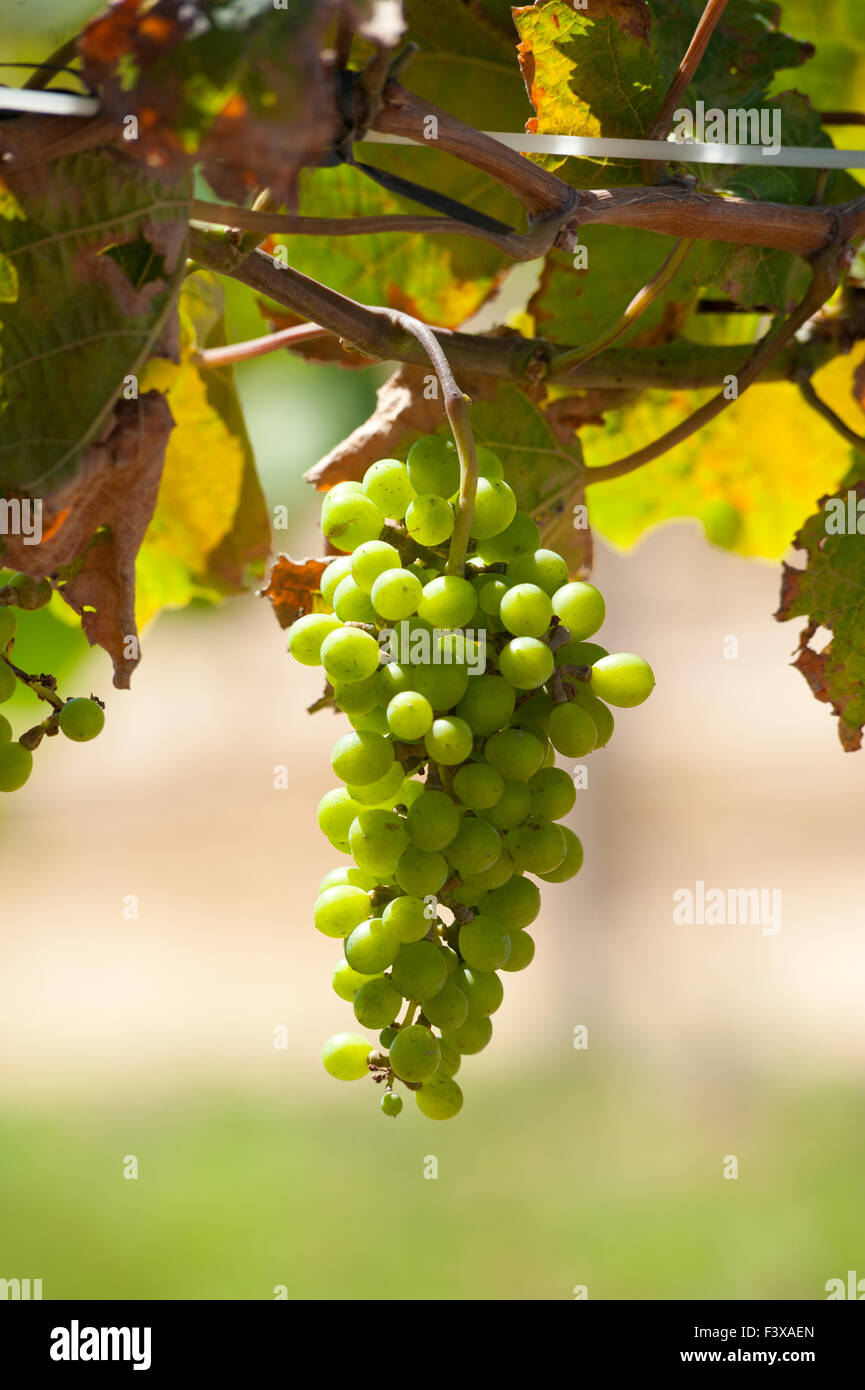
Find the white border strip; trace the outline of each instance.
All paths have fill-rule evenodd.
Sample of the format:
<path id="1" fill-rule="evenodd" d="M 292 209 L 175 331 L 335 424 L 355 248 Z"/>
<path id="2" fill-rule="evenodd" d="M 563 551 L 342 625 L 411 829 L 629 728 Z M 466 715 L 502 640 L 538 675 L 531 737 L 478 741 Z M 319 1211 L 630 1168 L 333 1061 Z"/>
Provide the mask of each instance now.
<path id="1" fill-rule="evenodd" d="M 774 147 L 751 145 L 705 144 L 664 140 L 621 139 L 551 135 L 516 134 L 490 131 L 483 133 L 502 144 L 521 153 L 537 153 L 600 159 L 609 158 L 647 159 L 652 161 L 810 168 L 825 169 L 865 169 L 865 152 L 831 148 L 783 146 L 774 151 Z M 370 131 L 365 136 L 366 141 L 411 145 L 428 144 L 435 148 L 435 139 L 426 142 Z"/>
<path id="2" fill-rule="evenodd" d="M 100 100 L 96 97 L 46 90 L 4 87 L 0 86 L 0 111 L 13 111 L 62 116 L 93 116 L 100 110 Z"/>

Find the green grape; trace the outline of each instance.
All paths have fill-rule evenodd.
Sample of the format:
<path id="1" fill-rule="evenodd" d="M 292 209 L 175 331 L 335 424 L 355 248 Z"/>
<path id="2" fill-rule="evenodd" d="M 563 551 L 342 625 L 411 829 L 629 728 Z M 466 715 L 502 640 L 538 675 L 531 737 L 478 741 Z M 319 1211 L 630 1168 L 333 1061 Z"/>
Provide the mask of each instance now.
<path id="1" fill-rule="evenodd" d="M 26 783 L 32 771 L 33 760 L 32 753 L 18 741 L 0 742 L 0 792 L 12 792 L 18 790 Z"/>
<path id="2" fill-rule="evenodd" d="M 546 747 L 534 734 L 520 728 L 508 728 L 496 733 L 486 740 L 483 753 L 487 761 L 500 771 L 504 778 L 513 781 L 527 782 L 541 767 Z"/>
<path id="3" fill-rule="evenodd" d="M 412 446 L 407 456 L 407 470 L 410 483 L 417 493 L 437 495 L 442 498 L 449 498 L 458 490 L 460 481 L 459 459 L 452 443 L 437 435 L 430 435 L 419 438 Z"/>
<path id="4" fill-rule="evenodd" d="M 572 640 L 557 649 L 555 653 L 555 666 L 569 665 L 580 666 L 591 666 L 597 661 L 609 654 L 606 649 L 596 643 L 576 641 Z"/>
<path id="5" fill-rule="evenodd" d="M 466 998 L 468 1006 L 468 1016 L 474 1018 L 488 1016 L 495 1012 L 501 1005 L 504 993 L 502 984 L 497 974 L 493 971 L 482 971 L 464 966 L 456 973 L 456 982 Z"/>
<path id="6" fill-rule="evenodd" d="M 521 823 L 529 813 L 531 804 L 530 792 L 526 784 L 521 781 L 511 780 L 505 777 L 502 794 L 498 802 L 491 808 L 482 812 L 483 817 L 500 831 L 505 831 Z"/>
<path id="7" fill-rule="evenodd" d="M 352 576 L 348 575 L 337 586 L 332 603 L 336 615 L 342 623 L 359 622 L 374 624 L 377 619 L 376 611 L 368 594 L 359 587 Z"/>
<path id="8" fill-rule="evenodd" d="M 392 745 L 386 738 L 376 733 L 355 731 L 344 735 L 335 745 L 331 757 L 332 768 L 340 779 L 356 786 L 363 786 L 376 781 L 387 773 L 394 761 L 394 753 Z"/>
<path id="9" fill-rule="evenodd" d="M 426 697 L 435 711 L 446 711 L 452 708 L 463 698 L 469 685 L 469 675 L 463 666 L 419 665 L 408 668 L 411 673 L 411 686 Z"/>
<path id="10" fill-rule="evenodd" d="M 307 666 L 318 666 L 322 664 L 321 649 L 324 639 L 332 633 L 341 630 L 342 625 L 336 616 L 324 614 L 307 614 L 296 620 L 288 630 L 288 650 L 297 661 Z"/>
<path id="11" fill-rule="evenodd" d="M 506 580 L 497 576 L 490 578 L 485 575 L 473 582 L 478 586 L 478 599 L 481 610 L 489 617 L 498 617 L 502 599 L 510 587 Z"/>
<path id="12" fill-rule="evenodd" d="M 441 1059 L 436 1076 L 454 1076 L 461 1066 L 461 1055 L 457 1048 L 442 1037 L 439 1041 Z"/>
<path id="13" fill-rule="evenodd" d="M 0 715 L 0 743 L 7 743 L 11 741 L 12 737 L 12 727 L 8 720 L 5 716 Z"/>
<path id="14" fill-rule="evenodd" d="M 351 557 L 347 555 L 342 555 L 330 562 L 322 573 L 319 582 L 319 588 L 324 602 L 332 608 L 337 587 L 342 580 L 351 574 Z"/>
<path id="15" fill-rule="evenodd" d="M 551 649 L 536 638 L 524 636 L 514 638 L 499 652 L 498 663 L 500 674 L 518 689 L 534 689 L 544 684 L 552 675 L 554 668 L 554 658 Z"/>
<path id="16" fill-rule="evenodd" d="M 385 735 L 389 733 L 384 709 L 376 708 L 364 714 L 349 714 L 349 721 L 354 729 L 359 732 L 370 732 Z"/>
<path id="17" fill-rule="evenodd" d="M 474 908 L 478 906 L 486 895 L 487 890 L 474 882 L 463 882 L 459 880 L 450 889 L 450 896 L 453 903 Z"/>
<path id="18" fill-rule="evenodd" d="M 548 743 L 546 752 L 542 768 L 556 767 L 556 756 L 555 749 Z"/>
<path id="19" fill-rule="evenodd" d="M 501 479 L 503 475 L 503 467 L 499 458 L 489 447 L 482 445 L 477 445 L 476 450 L 479 477 L 494 480 Z"/>
<path id="20" fill-rule="evenodd" d="M 332 979 L 333 989 L 340 998 L 349 1003 L 353 1003 L 356 996 L 361 987 L 373 980 L 385 978 L 381 976 L 372 977 L 358 973 L 343 958 L 334 969 Z"/>
<path id="21" fill-rule="evenodd" d="M 400 860 L 394 876 L 397 884 L 404 893 L 423 898 L 437 895 L 446 881 L 448 874 L 448 865 L 443 855 L 438 852 L 426 852 L 413 845 L 405 851 Z"/>
<path id="22" fill-rule="evenodd" d="M 400 762 L 394 762 L 383 777 L 365 786 L 355 786 L 347 783 L 346 790 L 360 808 L 381 806 L 388 801 L 395 804 L 402 791 L 405 779 L 404 771 Z"/>
<path id="23" fill-rule="evenodd" d="M 444 985 L 447 977 L 447 968 L 438 946 L 432 941 L 423 940 L 401 946 L 391 972 L 392 984 L 407 998 L 425 1001 L 438 993 Z"/>
<path id="24" fill-rule="evenodd" d="M 569 757 L 581 756 L 591 751 L 596 746 L 598 730 L 591 714 L 575 701 L 555 706 L 550 718 L 549 733 L 550 741 L 557 752 Z"/>
<path id="25" fill-rule="evenodd" d="M 559 883 L 567 881 L 575 876 L 583 865 L 583 849 L 580 839 L 567 827 L 563 825 L 560 829 L 565 839 L 565 856 L 558 866 L 553 870 L 538 874 L 543 880 L 553 883 Z"/>
<path id="26" fill-rule="evenodd" d="M 534 552 L 540 545 L 540 531 L 534 519 L 527 513 L 518 510 L 512 521 L 502 533 L 492 538 L 480 541 L 475 551 L 486 564 L 509 562 L 518 554 Z"/>
<path id="27" fill-rule="evenodd" d="M 461 1109 L 463 1102 L 462 1092 L 458 1084 L 450 1077 L 444 1076 L 438 1072 L 420 1086 L 415 1092 L 416 1105 L 427 1118 L 438 1120 L 446 1120 L 455 1116 Z"/>
<path id="28" fill-rule="evenodd" d="M 473 745 L 473 735 L 468 723 L 456 716 L 446 716 L 435 719 L 431 728 L 425 736 L 424 742 L 427 752 L 432 760 L 446 766 L 453 766 L 465 760 L 470 755 Z"/>
<path id="29" fill-rule="evenodd" d="M 454 776 L 453 786 L 458 797 L 463 804 L 474 810 L 485 810 L 495 805 L 502 795 L 504 788 L 504 778 L 496 768 L 485 762 L 469 763 L 458 769 Z"/>
<path id="30" fill-rule="evenodd" d="M 451 843 L 460 827 L 461 811 L 446 793 L 436 789 L 424 789 L 409 809 L 407 817 L 407 829 L 413 844 L 419 849 L 430 852 L 444 849 Z"/>
<path id="31" fill-rule="evenodd" d="M 6 662 L 0 659 L 0 703 L 4 703 L 11 698 L 15 691 L 17 683 L 16 677 Z"/>
<path id="32" fill-rule="evenodd" d="M 329 1074 L 339 1080 L 348 1081 L 361 1079 L 368 1074 L 368 1060 L 372 1047 L 369 1042 L 358 1034 L 343 1032 L 333 1036 L 324 1044 L 323 1055 L 324 1065 Z"/>
<path id="33" fill-rule="evenodd" d="M 323 878 L 319 884 L 318 889 L 319 894 L 323 893 L 327 888 L 339 886 L 350 885 L 370 891 L 377 886 L 378 882 L 377 878 L 358 869 L 353 865 L 348 865 L 330 870 Z"/>
<path id="34" fill-rule="evenodd" d="M 535 944 L 533 939 L 525 930 L 514 930 L 510 932 L 511 948 L 511 954 L 509 960 L 502 968 L 509 972 L 516 972 L 524 969 L 532 962 L 535 951 Z"/>
<path id="35" fill-rule="evenodd" d="M 549 720 L 553 707 L 553 702 L 546 690 L 540 689 L 521 701 L 514 714 L 512 724 L 516 727 L 528 728 L 531 732 L 536 729 L 540 731 L 541 741 L 546 741 Z"/>
<path id="36" fill-rule="evenodd" d="M 399 621 L 410 617 L 417 610 L 423 590 L 420 579 L 410 571 L 401 567 L 386 570 L 376 578 L 372 588 L 372 602 L 377 613 L 387 621 Z"/>
<path id="37" fill-rule="evenodd" d="M 385 517 L 376 505 L 361 493 L 342 493 L 336 498 L 331 491 L 326 497 L 322 507 L 321 524 L 323 533 L 335 548 L 343 552 L 351 552 L 364 542 L 378 538 L 385 524 Z"/>
<path id="38" fill-rule="evenodd" d="M 409 535 L 420 544 L 426 546 L 438 546 L 450 537 L 454 529 L 455 519 L 453 508 L 444 498 L 429 494 L 420 494 L 413 499 L 406 512 L 405 523 Z"/>
<path id="39" fill-rule="evenodd" d="M 379 1041 L 383 1049 L 387 1050 L 397 1035 L 399 1030 L 397 1026 L 389 1026 L 382 1029 L 379 1035 Z"/>
<path id="40" fill-rule="evenodd" d="M 349 834 L 349 845 L 352 856 L 360 869 L 386 877 L 392 875 L 403 852 L 410 842 L 403 820 L 391 811 L 382 809 L 363 810 L 352 824 Z"/>
<path id="41" fill-rule="evenodd" d="M 633 707 L 643 702 L 650 695 L 655 683 L 653 672 L 648 663 L 640 657 L 629 653 L 617 653 L 603 658 L 593 665 L 590 683 L 592 691 L 602 700 L 617 707 Z"/>
<path id="42" fill-rule="evenodd" d="M 363 493 L 363 487 L 361 482 L 357 480 L 344 480 L 334 485 L 326 494 L 322 503 L 322 507 L 331 503 L 337 499 L 351 495 L 359 495 Z"/>
<path id="43" fill-rule="evenodd" d="M 472 874 L 470 880 L 465 880 L 476 888 L 485 891 L 501 886 L 511 878 L 515 870 L 510 854 L 503 845 L 499 856 L 491 866 L 484 870 Z"/>
<path id="44" fill-rule="evenodd" d="M 415 691 L 405 691 L 393 697 L 387 707 L 386 716 L 388 727 L 395 737 L 406 742 L 414 742 L 422 738 L 432 725 L 433 719 L 433 709 L 426 697 Z"/>
<path id="45" fill-rule="evenodd" d="M 468 966 L 482 972 L 494 971 L 506 963 L 510 954 L 510 940 L 506 928 L 494 918 L 481 913 L 459 928 L 459 951 Z M 508 892 L 506 887 L 495 892 Z M 488 894 L 485 902 L 489 900 Z"/>
<path id="46" fill-rule="evenodd" d="M 401 1097 L 392 1091 L 385 1091 L 382 1096 L 380 1104 L 381 1109 L 384 1114 L 390 1117 L 396 1117 L 401 1113 L 403 1106 L 403 1102 Z"/>
<path id="47" fill-rule="evenodd" d="M 371 713 L 378 705 L 381 692 L 379 681 L 379 671 L 377 670 L 363 680 L 334 685 L 334 699 L 341 710 L 350 716 Z"/>
<path id="48" fill-rule="evenodd" d="M 446 629 L 464 627 L 475 612 L 477 597 L 469 581 L 454 575 L 440 575 L 424 586 L 418 608 L 418 615 L 434 627 Z"/>
<path id="49" fill-rule="evenodd" d="M 568 582 L 569 574 L 567 565 L 563 558 L 551 550 L 542 548 L 529 553 L 517 555 L 508 564 L 507 576 L 512 584 L 530 583 L 539 587 L 550 597 L 560 588 Z"/>
<path id="50" fill-rule="evenodd" d="M 353 928 L 346 939 L 345 948 L 346 959 L 352 968 L 362 974 L 375 975 L 392 965 L 400 949 L 400 945 L 393 933 L 381 918 L 369 918 Z"/>
<path id="51" fill-rule="evenodd" d="M 502 599 L 500 609 L 500 618 L 507 630 L 518 637 L 528 637 L 539 638 L 548 630 L 552 616 L 552 602 L 543 589 L 528 583 L 520 583 L 509 589 Z"/>
<path id="52" fill-rule="evenodd" d="M 563 828 L 551 821 L 540 817 L 528 820 L 507 833 L 507 847 L 517 868 L 535 874 L 547 873 L 557 868 L 565 858 L 566 844 Z"/>
<path id="53" fill-rule="evenodd" d="M 475 736 L 484 737 L 503 728 L 512 717 L 515 705 L 515 693 L 513 687 L 499 675 L 483 674 L 472 678 L 465 693 L 456 706 L 456 714 L 467 723 Z"/>
<path id="54" fill-rule="evenodd" d="M 351 825 L 362 808 L 352 797 L 347 788 L 339 788 L 326 792 L 319 803 L 317 814 L 317 821 L 319 828 L 335 847 L 348 853 L 348 836 Z"/>
<path id="55" fill-rule="evenodd" d="M 350 683 L 366 679 L 376 671 L 379 665 L 380 651 L 376 639 L 371 635 L 357 628 L 343 627 L 331 633 L 322 642 L 321 655 L 325 670 L 332 682 Z"/>
<path id="56" fill-rule="evenodd" d="M 408 1082 L 423 1082 L 433 1075 L 437 1069 L 441 1060 L 441 1054 L 438 1041 L 431 1031 L 421 1025 L 411 1025 L 400 1030 L 390 1049 L 390 1063 L 393 1071 L 402 1080 Z"/>
<path id="57" fill-rule="evenodd" d="M 11 607 L 5 606 L 0 608 L 0 651 L 4 651 L 16 634 L 17 616 Z"/>
<path id="58" fill-rule="evenodd" d="M 48 578 L 36 579 L 31 576 L 19 573 L 14 576 L 8 583 L 17 593 L 16 605 L 23 610 L 34 611 L 42 608 L 50 602 L 53 592 L 52 586 Z"/>
<path id="59" fill-rule="evenodd" d="M 568 815 L 576 801 L 576 791 L 573 780 L 564 770 L 556 768 L 542 768 L 527 783 L 531 798 L 531 813 L 536 816 L 543 816 L 553 821 L 557 821 Z"/>
<path id="60" fill-rule="evenodd" d="M 590 688 L 582 682 L 577 682 L 572 688 L 571 702 L 580 706 L 589 713 L 596 727 L 597 737 L 595 748 L 600 748 L 606 746 L 614 731 L 615 724 L 614 717 L 608 707 L 594 695 Z"/>
<path id="61" fill-rule="evenodd" d="M 334 938 L 344 938 L 369 917 L 370 902 L 368 893 L 352 885 L 338 885 L 326 889 L 318 895 L 314 909 L 314 925 L 322 934 Z M 380 967 L 361 973 L 374 974 Z"/>
<path id="62" fill-rule="evenodd" d="M 411 777 L 406 777 L 403 783 L 400 795 L 400 802 L 408 811 L 424 790 L 424 783 Z"/>
<path id="63" fill-rule="evenodd" d="M 501 535 L 514 520 L 517 510 L 516 497 L 508 484 L 501 479 L 493 479 L 478 477 L 475 502 L 470 531 L 470 537 L 482 541 Z"/>
<path id="64" fill-rule="evenodd" d="M 366 981 L 358 991 L 353 1002 L 354 1013 L 357 1020 L 364 1027 L 378 1029 L 393 1022 L 402 1005 L 403 997 L 386 976 Z"/>
<path id="65" fill-rule="evenodd" d="M 499 857 L 503 845 L 498 831 L 485 820 L 467 815 L 462 821 L 457 834 L 445 851 L 446 858 L 463 878 L 469 878 L 491 867 Z"/>
<path id="66" fill-rule="evenodd" d="M 508 932 L 528 927 L 537 917 L 540 910 L 540 891 L 535 883 L 519 875 L 515 875 L 504 887 L 490 891 L 484 901 L 484 912 L 500 923 L 502 928 Z"/>
<path id="67" fill-rule="evenodd" d="M 451 980 L 447 980 L 435 996 L 424 1001 L 423 1012 L 430 1024 L 441 1029 L 453 1029 L 459 1027 L 468 1017 L 469 1007 L 468 1000 L 462 989 Z"/>
<path id="68" fill-rule="evenodd" d="M 605 603 L 601 594 L 593 585 L 580 581 L 565 584 L 554 593 L 552 600 L 553 610 L 570 633 L 572 640 L 580 641 L 590 636 L 600 628 L 605 618 Z"/>
<path id="69" fill-rule="evenodd" d="M 382 916 L 383 921 L 393 933 L 401 944 L 411 944 L 422 940 L 427 934 L 430 928 L 432 919 L 427 916 L 423 899 L 412 895 L 403 895 L 392 899 L 385 907 Z"/>
<path id="70" fill-rule="evenodd" d="M 401 567 L 401 557 L 395 547 L 385 541 L 374 540 L 363 543 L 355 550 L 351 558 L 351 576 L 362 591 L 369 595 L 377 578 L 387 570 Z"/>
<path id="71" fill-rule="evenodd" d="M 410 482 L 406 466 L 400 460 L 388 458 L 373 463 L 366 471 L 363 480 L 363 489 L 366 496 L 374 503 L 385 516 L 400 521 L 405 515 L 406 509 L 415 496 L 415 490 Z"/>
<path id="72" fill-rule="evenodd" d="M 491 1020 L 487 1017 L 480 1018 L 469 1018 L 458 1029 L 445 1031 L 442 1036 L 442 1042 L 463 1055 L 470 1055 L 478 1053 L 487 1046 L 492 1036 L 493 1028 Z"/>

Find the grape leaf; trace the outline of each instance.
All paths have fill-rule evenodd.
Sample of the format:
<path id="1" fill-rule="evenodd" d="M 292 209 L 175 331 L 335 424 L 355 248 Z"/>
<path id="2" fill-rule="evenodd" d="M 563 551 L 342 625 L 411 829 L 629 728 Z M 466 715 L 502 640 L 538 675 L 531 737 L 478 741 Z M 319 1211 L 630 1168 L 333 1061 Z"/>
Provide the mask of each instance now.
<path id="1" fill-rule="evenodd" d="M 804 568 L 783 565 L 781 601 L 775 616 L 781 622 L 797 617 L 807 617 L 794 666 L 802 673 L 816 699 L 830 704 L 839 721 L 838 734 L 845 752 L 861 748 L 865 711 L 865 554 L 857 524 L 865 531 L 865 522 L 858 509 L 865 515 L 865 484 L 861 481 L 831 497 L 821 497 L 817 512 L 810 516 L 795 537 L 794 545 L 805 553 Z M 838 502 L 848 533 L 831 534 L 827 531 L 828 503 Z M 832 631 L 831 641 L 819 652 L 809 644 L 819 626 Z"/>
<path id="2" fill-rule="evenodd" d="M 316 611 L 324 611 L 324 605 L 319 592 L 319 581 L 328 561 L 309 557 L 302 561 L 295 561 L 284 555 L 279 555 L 272 568 L 267 586 L 262 592 L 261 596 L 270 600 L 281 629 L 288 628 L 299 616 Z"/>

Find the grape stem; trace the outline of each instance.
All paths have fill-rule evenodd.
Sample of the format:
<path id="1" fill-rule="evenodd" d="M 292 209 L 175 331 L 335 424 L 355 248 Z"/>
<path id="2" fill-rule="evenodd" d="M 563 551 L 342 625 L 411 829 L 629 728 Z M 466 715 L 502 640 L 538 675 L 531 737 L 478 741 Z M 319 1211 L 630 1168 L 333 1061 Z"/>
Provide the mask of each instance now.
<path id="1" fill-rule="evenodd" d="M 52 705 L 55 711 L 62 709 L 64 701 L 56 694 L 56 682 L 53 676 L 43 674 L 38 676 L 28 674 L 18 667 L 6 656 L 2 656 L 0 659 L 4 660 L 18 680 L 24 684 L 39 698 Z"/>
<path id="2" fill-rule="evenodd" d="M 478 478 L 478 460 L 469 414 L 470 398 L 458 387 L 446 355 L 436 335 L 426 324 L 399 310 L 376 308 L 369 311 L 376 315 L 383 316 L 412 335 L 425 350 L 436 373 L 442 392 L 445 409 L 457 449 L 460 463 L 460 487 L 455 526 L 451 538 L 445 574 L 463 577 L 473 515 Z"/>

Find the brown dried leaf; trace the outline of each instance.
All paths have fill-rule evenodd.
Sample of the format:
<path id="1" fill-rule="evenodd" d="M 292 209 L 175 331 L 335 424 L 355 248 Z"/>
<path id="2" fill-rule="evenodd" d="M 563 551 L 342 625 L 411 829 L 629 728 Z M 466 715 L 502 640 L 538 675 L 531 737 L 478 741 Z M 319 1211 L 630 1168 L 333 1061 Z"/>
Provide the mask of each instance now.
<path id="1" fill-rule="evenodd" d="M 328 562 L 314 557 L 300 561 L 295 561 L 284 555 L 279 555 L 272 568 L 267 588 L 261 592 L 261 596 L 270 599 L 280 627 L 287 628 L 299 617 L 315 610 L 320 578 Z"/>

